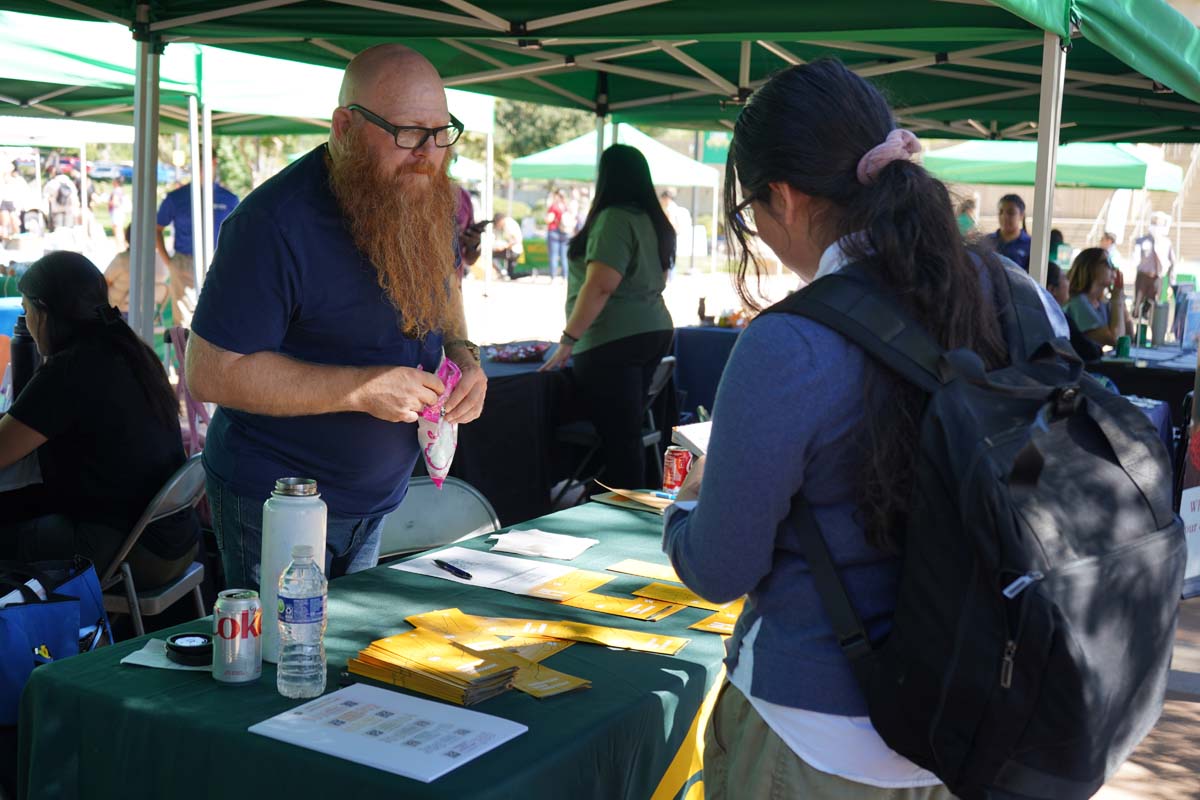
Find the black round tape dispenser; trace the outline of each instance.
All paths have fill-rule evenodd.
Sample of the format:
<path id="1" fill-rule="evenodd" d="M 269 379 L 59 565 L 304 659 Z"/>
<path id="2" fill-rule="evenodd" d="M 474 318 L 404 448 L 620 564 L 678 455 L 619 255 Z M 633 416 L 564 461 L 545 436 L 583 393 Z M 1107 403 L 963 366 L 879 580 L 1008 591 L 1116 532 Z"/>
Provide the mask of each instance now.
<path id="1" fill-rule="evenodd" d="M 166 648 L 167 658 L 181 665 L 198 667 L 211 665 L 213 653 L 213 643 L 212 636 L 205 633 L 189 632 L 172 635 L 167 639 Z"/>

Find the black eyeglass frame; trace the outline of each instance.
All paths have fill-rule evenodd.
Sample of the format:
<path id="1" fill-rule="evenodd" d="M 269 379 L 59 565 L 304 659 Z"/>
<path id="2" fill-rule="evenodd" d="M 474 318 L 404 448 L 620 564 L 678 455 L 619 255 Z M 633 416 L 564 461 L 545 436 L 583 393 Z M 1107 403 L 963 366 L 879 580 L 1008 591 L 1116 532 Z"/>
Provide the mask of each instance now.
<path id="1" fill-rule="evenodd" d="M 452 114 L 449 115 L 451 121 L 449 125 L 433 128 L 422 126 L 397 126 L 359 104 L 351 104 L 345 107 L 350 111 L 357 111 L 368 121 L 392 135 L 394 143 L 398 148 L 414 150 L 423 147 L 430 137 L 434 137 L 435 147 L 446 148 L 454 145 L 465 130 L 465 125 Z M 415 145 L 409 146 L 401 145 L 397 139 L 401 131 L 420 131 L 424 134 Z M 436 135 L 444 130 L 455 131 L 453 138 L 444 145 L 437 143 Z"/>
<path id="2" fill-rule="evenodd" d="M 753 236 L 757 236 L 757 230 L 748 221 L 744 212 L 751 207 L 752 204 L 760 199 L 757 194 L 754 194 L 744 199 L 734 207 L 731 217 L 736 220 L 743 230 Z"/>

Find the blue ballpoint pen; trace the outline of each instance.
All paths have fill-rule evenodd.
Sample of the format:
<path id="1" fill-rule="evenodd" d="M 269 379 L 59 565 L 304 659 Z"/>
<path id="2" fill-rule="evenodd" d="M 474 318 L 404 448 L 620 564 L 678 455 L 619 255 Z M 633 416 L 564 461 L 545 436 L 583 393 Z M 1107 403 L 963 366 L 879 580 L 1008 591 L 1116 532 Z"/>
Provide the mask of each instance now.
<path id="1" fill-rule="evenodd" d="M 436 566 L 456 577 L 466 580 L 472 580 L 472 574 L 454 565 L 439 559 L 434 559 L 433 562 Z"/>

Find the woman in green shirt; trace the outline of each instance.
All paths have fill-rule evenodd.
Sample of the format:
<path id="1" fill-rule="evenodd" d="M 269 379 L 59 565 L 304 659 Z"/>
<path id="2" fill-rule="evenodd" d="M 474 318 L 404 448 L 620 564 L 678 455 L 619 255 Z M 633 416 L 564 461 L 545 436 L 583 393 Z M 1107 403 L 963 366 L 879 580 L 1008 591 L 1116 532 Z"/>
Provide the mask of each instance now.
<path id="1" fill-rule="evenodd" d="M 595 199 L 582 230 L 569 242 L 567 320 L 559 345 L 542 369 L 558 369 L 573 358 L 573 371 L 580 393 L 586 398 L 589 414 L 603 442 L 604 482 L 620 488 L 646 488 L 645 453 L 641 438 L 642 415 L 649 384 L 656 366 L 671 351 L 674 325 L 662 297 L 668 271 L 674 262 L 676 235 L 658 201 L 645 157 L 636 148 L 617 144 L 607 149 L 601 156 Z"/>

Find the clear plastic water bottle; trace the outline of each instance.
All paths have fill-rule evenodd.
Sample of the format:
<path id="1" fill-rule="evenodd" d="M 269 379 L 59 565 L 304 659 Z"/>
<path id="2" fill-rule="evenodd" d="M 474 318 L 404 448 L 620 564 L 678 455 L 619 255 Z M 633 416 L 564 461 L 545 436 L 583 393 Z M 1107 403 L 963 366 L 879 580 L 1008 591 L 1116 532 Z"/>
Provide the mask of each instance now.
<path id="1" fill-rule="evenodd" d="M 323 639 L 326 623 L 327 580 L 313 558 L 313 548 L 309 545 L 296 545 L 292 551 L 292 561 L 280 577 L 278 589 L 278 621 L 280 637 L 280 655 L 277 672 L 277 688 L 281 695 L 291 698 L 312 698 L 322 694 L 326 685 L 326 659 Z"/>

